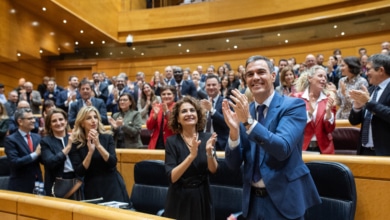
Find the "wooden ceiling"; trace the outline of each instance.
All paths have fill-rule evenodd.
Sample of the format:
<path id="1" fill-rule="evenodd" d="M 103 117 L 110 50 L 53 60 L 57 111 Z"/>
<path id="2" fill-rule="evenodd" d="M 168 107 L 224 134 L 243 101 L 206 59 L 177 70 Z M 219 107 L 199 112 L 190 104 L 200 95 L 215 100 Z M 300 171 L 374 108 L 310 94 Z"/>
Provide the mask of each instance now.
<path id="1" fill-rule="evenodd" d="M 217 33 L 202 34 L 197 36 L 187 36 L 136 42 L 131 47 L 127 47 L 123 37 L 127 32 L 103 30 L 92 21 L 80 16 L 77 11 L 72 11 L 61 6 L 60 1 L 44 0 L 13 0 L 10 13 L 18 16 L 26 12 L 32 14 L 24 22 L 29 22 L 37 28 L 42 28 L 42 35 L 49 33 L 50 37 L 57 38 L 58 46 L 57 50 L 41 48 L 41 56 L 53 59 L 108 58 L 150 57 L 173 56 L 183 54 L 197 54 L 239 50 L 251 48 L 269 48 L 292 44 L 301 44 L 309 42 L 332 41 L 342 38 L 355 37 L 361 35 L 374 34 L 378 32 L 390 31 L 390 12 L 389 1 L 385 1 L 384 7 L 359 11 L 355 13 L 336 17 L 311 20 L 287 25 L 264 28 L 255 28 L 239 31 L 225 31 Z M 120 11 L 120 5 L 112 5 L 113 9 Z M 105 14 L 103 10 L 101 14 L 104 20 Z"/>

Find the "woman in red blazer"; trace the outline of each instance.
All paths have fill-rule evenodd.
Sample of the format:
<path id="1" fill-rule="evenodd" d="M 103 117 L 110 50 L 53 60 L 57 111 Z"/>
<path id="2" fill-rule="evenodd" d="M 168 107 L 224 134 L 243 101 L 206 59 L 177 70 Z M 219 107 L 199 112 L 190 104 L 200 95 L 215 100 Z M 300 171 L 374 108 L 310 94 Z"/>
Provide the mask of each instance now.
<path id="1" fill-rule="evenodd" d="M 334 154 L 334 147 L 332 133 L 335 128 L 335 118 L 336 108 L 334 105 L 335 101 L 334 100 L 335 95 L 332 90 L 326 91 L 327 83 L 327 77 L 326 70 L 322 67 L 317 65 L 301 75 L 296 84 L 297 90 L 302 92 L 293 95 L 296 97 L 301 98 L 306 102 L 307 118 L 307 124 L 305 129 L 303 147 L 302 145 L 302 150 L 319 152 L 323 154 Z"/>
<path id="2" fill-rule="evenodd" d="M 161 88 L 160 93 L 162 103 L 153 103 L 153 110 L 149 113 L 151 114 L 146 122 L 147 129 L 152 132 L 150 141 L 147 149 L 165 149 L 165 144 L 167 137 L 173 135 L 173 131 L 168 127 L 168 122 L 171 110 L 175 104 L 174 100 L 176 92 L 176 88 L 174 86 L 166 85 Z"/>

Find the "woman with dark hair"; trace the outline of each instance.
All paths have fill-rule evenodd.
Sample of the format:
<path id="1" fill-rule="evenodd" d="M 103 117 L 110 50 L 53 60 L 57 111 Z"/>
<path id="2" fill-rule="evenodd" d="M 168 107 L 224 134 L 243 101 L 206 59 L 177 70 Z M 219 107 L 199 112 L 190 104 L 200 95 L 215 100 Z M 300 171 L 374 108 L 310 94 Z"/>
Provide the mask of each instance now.
<path id="1" fill-rule="evenodd" d="M 191 97 L 187 96 L 177 102 L 173 109 L 169 119 L 169 125 L 176 134 L 167 139 L 165 155 L 165 169 L 170 183 L 167 196 L 164 215 L 169 218 L 190 220 L 193 219 L 214 219 L 214 211 L 211 198 L 209 182 L 208 177 L 210 173 L 216 173 L 218 165 L 214 147 L 217 137 L 216 133 L 212 134 L 203 132 L 206 122 L 206 117 L 198 101 Z"/>
<path id="2" fill-rule="evenodd" d="M 132 95 L 128 93 L 124 93 L 119 96 L 118 102 L 118 106 L 119 112 L 115 113 L 109 120 L 114 134 L 115 148 L 142 148 L 143 146 L 140 136 L 142 125 L 143 123 L 140 112 L 135 110 L 135 103 L 134 99 Z"/>
<path id="3" fill-rule="evenodd" d="M 140 98 L 138 98 L 137 108 L 140 113 L 144 124 L 148 118 L 152 109 L 152 107 L 153 103 L 157 102 L 160 103 L 161 101 L 160 97 L 155 95 L 155 93 L 152 86 L 148 83 L 144 83 L 141 89 L 142 93 Z"/>
<path id="4" fill-rule="evenodd" d="M 217 74 L 220 80 L 221 80 L 224 75 L 227 75 L 225 74 L 225 70 L 224 66 L 219 66 L 217 70 Z"/>
<path id="5" fill-rule="evenodd" d="M 286 95 L 287 96 L 292 94 L 296 92 L 294 83 L 295 77 L 293 69 L 291 66 L 287 66 L 283 68 L 280 73 L 280 82 L 281 84 L 275 88 L 275 91 L 282 95 Z"/>
<path id="6" fill-rule="evenodd" d="M 221 95 L 226 98 L 227 98 L 228 91 L 229 87 L 229 80 L 227 75 L 223 75 L 223 77 L 221 79 Z"/>
<path id="7" fill-rule="evenodd" d="M 165 149 L 165 144 L 167 137 L 172 136 L 173 132 L 168 126 L 168 119 L 172 109 L 175 103 L 174 101 L 176 92 L 175 86 L 167 85 L 160 88 L 162 103 L 156 103 L 158 102 L 153 103 L 153 109 L 150 113 L 150 115 L 146 123 L 147 129 L 152 132 L 150 141 L 147 149 Z"/>
<path id="8" fill-rule="evenodd" d="M 52 187 L 57 177 L 64 179 L 73 179 L 75 176 L 73 167 L 68 155 L 71 149 L 72 144 L 72 140 L 68 133 L 68 120 L 67 114 L 64 110 L 59 108 L 54 108 L 56 109 L 51 110 L 46 117 L 45 126 L 46 136 L 42 138 L 40 143 L 41 147 L 41 158 L 44 165 L 45 173 L 45 182 L 44 187 L 47 195 L 52 195 Z"/>
<path id="9" fill-rule="evenodd" d="M 230 71 L 229 71 L 227 75 L 228 75 L 228 79 L 229 81 L 228 87 L 234 89 L 238 89 L 240 85 L 240 82 L 238 78 L 233 70 L 232 70 Z"/>
<path id="10" fill-rule="evenodd" d="M 336 119 L 348 119 L 350 112 L 352 108 L 352 101 L 349 96 L 349 90 L 360 90 L 362 86 L 368 87 L 368 83 L 366 79 L 360 76 L 361 71 L 361 67 L 359 58 L 352 56 L 349 57 L 345 57 L 341 63 L 340 68 L 343 77 L 339 81 L 337 93 L 337 104 L 340 106 L 338 110 L 336 115 Z"/>
<path id="11" fill-rule="evenodd" d="M 42 137 L 43 136 L 46 134 L 45 129 L 45 119 L 49 112 L 54 109 L 56 108 L 54 101 L 50 100 L 45 100 L 43 105 L 42 112 L 42 116 L 43 117 L 39 118 L 39 133 Z"/>
<path id="12" fill-rule="evenodd" d="M 116 167 L 117 161 L 115 149 L 115 145 L 111 131 L 105 131 L 99 111 L 94 106 L 86 106 L 81 108 L 77 115 L 74 128 L 72 131 L 72 139 L 73 141 L 71 150 L 69 154 L 75 173 L 77 177 L 82 177 L 84 181 L 84 193 L 85 199 L 94 199 L 102 197 L 104 202 L 112 201 L 129 202 L 129 199 L 125 184 L 123 179 Z"/>

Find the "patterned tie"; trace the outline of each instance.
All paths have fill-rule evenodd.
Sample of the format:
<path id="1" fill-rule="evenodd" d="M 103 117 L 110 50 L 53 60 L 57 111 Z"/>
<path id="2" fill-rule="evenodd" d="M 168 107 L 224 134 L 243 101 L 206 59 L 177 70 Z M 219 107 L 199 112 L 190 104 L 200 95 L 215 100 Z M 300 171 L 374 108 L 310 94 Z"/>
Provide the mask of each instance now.
<path id="1" fill-rule="evenodd" d="M 260 166 L 260 147 L 258 144 L 256 147 L 255 156 L 254 167 L 254 171 L 252 179 L 253 182 L 257 182 L 261 179 Z M 266 106 L 267 105 L 258 105 L 257 108 L 258 119 L 257 121 L 262 124 L 264 123 L 264 110 Z"/>
<path id="2" fill-rule="evenodd" d="M 369 135 L 369 128 L 371 123 L 372 115 L 371 111 L 367 110 L 366 113 L 363 123 L 362 128 L 362 144 L 365 145 L 368 143 Z M 374 91 L 373 95 L 371 99 L 371 100 L 376 101 L 377 93 L 380 89 L 380 87 L 379 86 L 374 89 Z"/>
<path id="3" fill-rule="evenodd" d="M 33 144 L 29 133 L 27 133 L 26 138 L 27 136 L 28 145 L 31 153 L 32 151 L 33 153 Z"/>
<path id="4" fill-rule="evenodd" d="M 181 90 L 181 86 L 179 83 L 177 87 L 177 93 L 178 99 L 179 101 L 182 97 Z"/>

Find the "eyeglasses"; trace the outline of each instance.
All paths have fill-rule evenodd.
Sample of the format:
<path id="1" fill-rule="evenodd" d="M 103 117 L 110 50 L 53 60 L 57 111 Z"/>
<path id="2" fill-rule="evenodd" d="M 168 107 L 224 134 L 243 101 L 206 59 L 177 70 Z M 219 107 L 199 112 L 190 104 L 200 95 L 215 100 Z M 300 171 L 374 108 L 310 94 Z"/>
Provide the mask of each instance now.
<path id="1" fill-rule="evenodd" d="M 174 71 L 174 73 L 182 73 L 182 71 Z"/>
<path id="2" fill-rule="evenodd" d="M 27 118 L 21 118 L 24 119 L 31 120 L 35 120 L 35 118 L 33 117 L 29 117 Z"/>

